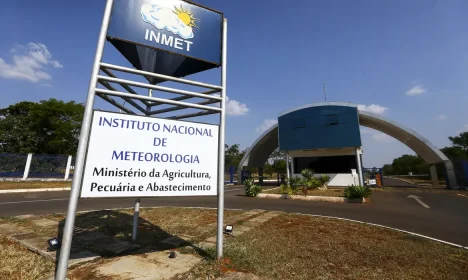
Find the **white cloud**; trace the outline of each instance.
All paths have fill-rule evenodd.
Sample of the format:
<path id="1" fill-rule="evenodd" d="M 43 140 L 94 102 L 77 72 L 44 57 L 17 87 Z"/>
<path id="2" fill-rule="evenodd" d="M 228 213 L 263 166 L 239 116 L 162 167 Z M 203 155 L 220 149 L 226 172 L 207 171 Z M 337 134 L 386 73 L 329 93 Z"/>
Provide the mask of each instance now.
<path id="1" fill-rule="evenodd" d="M 457 130 L 457 134 L 459 134 L 463 132 L 468 132 L 468 124 L 465 124 L 463 127 Z"/>
<path id="2" fill-rule="evenodd" d="M 0 77 L 8 79 L 21 79 L 33 82 L 37 82 L 41 80 L 51 80 L 52 78 L 50 74 L 46 72 L 45 66 L 49 65 L 55 68 L 62 68 L 63 66 L 60 62 L 52 59 L 52 55 L 44 44 L 37 43 L 30 43 L 26 46 L 17 46 L 16 48 L 9 50 L 12 55 L 12 63 L 8 63 L 0 57 Z M 19 54 L 20 50 L 17 48 L 21 49 L 21 54 Z"/>
<path id="3" fill-rule="evenodd" d="M 443 114 L 438 114 L 440 115 L 437 115 L 433 118 L 438 121 L 442 121 L 447 119 L 447 116 Z"/>
<path id="4" fill-rule="evenodd" d="M 258 133 L 259 132 L 262 133 L 266 131 L 274 125 L 277 124 L 277 119 L 265 119 L 262 124 L 256 129 Z"/>
<path id="5" fill-rule="evenodd" d="M 386 134 L 382 133 L 376 133 L 372 135 L 372 139 L 379 142 L 388 142 L 392 141 L 393 138 Z"/>
<path id="6" fill-rule="evenodd" d="M 372 134 L 372 130 L 371 132 L 368 128 L 365 128 L 361 127 L 360 130 L 361 133 L 364 134 Z"/>
<path id="7" fill-rule="evenodd" d="M 395 139 L 384 133 L 365 127 L 360 127 L 361 135 L 369 135 L 368 137 L 370 136 L 374 141 L 381 142 L 390 142 Z"/>
<path id="8" fill-rule="evenodd" d="M 194 34 L 191 26 L 187 25 L 180 17 L 177 12 L 181 10 L 174 10 L 177 8 L 171 7 L 165 7 L 158 5 L 143 4 L 140 11 L 142 19 L 146 22 L 150 24 L 159 29 L 165 29 L 168 31 L 185 39 L 190 39 L 194 37 Z M 188 13 L 184 13 L 187 17 L 188 21 L 193 21 L 193 19 Z"/>
<path id="9" fill-rule="evenodd" d="M 378 105 L 374 104 L 369 105 L 359 104 L 358 107 L 359 110 L 365 111 L 379 115 L 383 115 L 388 109 L 389 108 Z"/>
<path id="10" fill-rule="evenodd" d="M 246 115 L 249 111 L 250 109 L 246 106 L 248 105 L 239 102 L 235 100 L 231 100 L 227 95 L 226 97 L 226 114 L 229 115 L 237 116 L 242 115 Z"/>
<path id="11" fill-rule="evenodd" d="M 416 85 L 414 86 L 406 92 L 406 95 L 411 96 L 418 95 L 422 94 L 426 92 L 426 89 L 422 86 L 424 85 Z"/>

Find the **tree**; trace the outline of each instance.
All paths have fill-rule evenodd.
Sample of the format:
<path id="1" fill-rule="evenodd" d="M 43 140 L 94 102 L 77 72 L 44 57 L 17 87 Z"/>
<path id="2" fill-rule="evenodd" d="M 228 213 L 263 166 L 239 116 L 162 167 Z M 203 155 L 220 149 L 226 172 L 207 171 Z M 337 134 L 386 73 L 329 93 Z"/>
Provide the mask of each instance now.
<path id="1" fill-rule="evenodd" d="M 408 174 L 408 172 L 412 172 L 415 174 L 429 174 L 429 166 L 421 157 L 412 155 L 404 155 L 394 159 L 391 165 L 387 164 L 383 166 L 383 173 L 386 175 L 399 175 Z M 449 159 L 453 161 L 464 160 L 468 160 L 468 132 L 463 132 L 456 136 L 447 138 L 452 142 L 452 147 L 445 147 L 440 149 Z M 443 174 L 443 165 L 437 166 L 439 174 Z"/>
<path id="2" fill-rule="evenodd" d="M 394 175 L 393 168 L 394 167 L 390 164 L 384 164 L 383 168 L 382 169 L 383 174 L 386 175 Z"/>
<path id="3" fill-rule="evenodd" d="M 462 149 L 465 153 L 465 155 L 468 155 L 468 132 L 463 132 L 456 136 L 452 137 L 448 137 L 449 139 L 452 143 L 453 147 Z"/>
<path id="4" fill-rule="evenodd" d="M 263 172 L 269 176 L 273 176 L 271 175 L 275 172 L 272 165 L 268 163 L 267 162 L 264 166 Z"/>
<path id="5" fill-rule="evenodd" d="M 241 152 L 239 149 L 239 144 L 234 144 L 230 146 L 226 144 L 225 145 L 225 165 L 226 167 L 233 166 L 237 167 L 240 163 L 240 162 L 246 151 L 245 150 Z"/>
<path id="6" fill-rule="evenodd" d="M 271 164 L 271 168 L 273 172 L 280 174 L 285 174 L 286 172 L 286 153 L 283 151 L 279 150 L 279 148 L 276 148 L 272 153 L 267 161 L 267 162 Z"/>
<path id="7" fill-rule="evenodd" d="M 269 157 L 268 162 L 273 163 L 278 160 L 281 160 L 286 161 L 286 153 L 283 151 L 279 150 L 279 148 L 276 148 Z"/>
<path id="8" fill-rule="evenodd" d="M 271 165 L 271 170 L 275 173 L 281 174 L 285 174 L 286 172 L 286 153 L 283 151 L 279 150 L 279 148 L 276 148 L 272 153 L 268 159 L 266 163 Z"/>
<path id="9" fill-rule="evenodd" d="M 83 104 L 80 104 L 73 101 L 67 102 L 54 99 L 50 99 L 41 101 L 37 103 L 31 102 L 21 102 L 11 105 L 6 108 L 0 109 L 0 143 L 2 143 L 0 151 L 6 153 L 29 153 L 55 155 L 61 154 L 62 155 L 75 154 L 77 149 L 84 108 Z"/>
<path id="10" fill-rule="evenodd" d="M 451 160 L 455 160 L 468 159 L 467 151 L 466 153 L 462 148 L 458 147 L 446 147 L 441 149 L 441 151 Z"/>
<path id="11" fill-rule="evenodd" d="M 36 142 L 37 142 L 37 135 L 32 129 L 32 123 L 29 114 L 36 103 L 30 102 L 21 102 L 9 106 L 8 108 L 0 109 L 0 134 L 1 152 L 14 153 L 25 153 L 32 152 Z"/>
<path id="12" fill-rule="evenodd" d="M 429 174 L 429 166 L 421 157 L 413 155 L 404 155 L 400 157 L 393 160 L 392 165 L 393 173 L 396 175 L 405 175 L 411 172 L 414 174 Z"/>

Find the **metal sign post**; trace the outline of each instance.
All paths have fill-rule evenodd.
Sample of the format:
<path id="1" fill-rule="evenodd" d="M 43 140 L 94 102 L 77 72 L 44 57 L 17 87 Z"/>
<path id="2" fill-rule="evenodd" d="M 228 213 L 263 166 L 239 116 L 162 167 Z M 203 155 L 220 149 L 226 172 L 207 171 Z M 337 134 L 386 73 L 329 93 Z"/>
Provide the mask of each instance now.
<path id="1" fill-rule="evenodd" d="M 224 210 L 224 187 L 225 151 L 224 153 L 225 145 L 225 110 L 222 110 L 220 114 L 220 131 L 218 149 L 219 147 L 218 156 L 218 193 L 217 226 L 217 258 L 221 259 L 223 255 L 223 226 Z M 222 56 L 221 85 L 222 88 L 221 95 L 224 98 L 221 102 L 221 107 L 224 108 L 226 107 L 225 99 L 226 95 L 226 72 L 227 50 L 227 21 L 225 18 L 223 21 L 222 52 Z"/>
<path id="2" fill-rule="evenodd" d="M 217 240 L 217 258 L 223 257 L 224 167 L 226 85 L 227 35 L 227 21 L 221 13 L 195 4 L 178 0 L 165 1 L 153 0 L 128 1 L 124 0 L 107 0 L 96 50 L 82 124 L 72 185 L 56 275 L 56 279 L 62 280 L 66 279 L 76 213 L 79 197 L 131 197 L 136 198 L 132 239 L 136 240 L 140 197 L 203 195 L 218 195 Z M 192 186 L 189 179 L 178 179 L 178 189 L 173 186 L 171 194 L 145 190 L 148 178 L 127 178 L 125 192 L 118 193 L 108 187 L 107 183 L 117 185 L 117 177 L 105 176 L 106 181 L 89 170 L 95 166 L 118 167 L 125 166 L 124 154 L 114 154 L 106 159 L 97 154 L 107 152 L 101 141 L 103 130 L 113 126 L 103 127 L 100 122 L 105 114 L 118 114 L 97 112 L 93 106 L 96 95 L 121 111 L 122 126 L 112 131 L 116 135 L 124 128 L 123 121 L 136 123 L 144 123 L 154 128 L 159 125 L 192 124 L 192 129 L 201 129 L 212 124 L 181 121 L 191 118 L 219 113 L 219 121 L 209 141 L 217 141 L 218 146 L 216 152 L 210 151 L 205 155 L 201 154 L 206 168 L 214 173 L 202 182 L 217 184 L 217 188 L 201 188 L 197 185 Z M 172 10 L 175 6 L 179 13 L 187 13 L 192 21 L 201 21 L 196 24 L 180 22 L 183 29 L 175 30 L 160 27 L 161 21 L 156 24 L 152 22 L 160 9 Z M 135 69 L 102 62 L 106 39 L 131 62 Z M 181 78 L 192 74 L 211 69 L 221 67 L 221 85 L 215 85 Z M 205 89 L 201 92 L 157 85 L 165 81 L 193 86 Z M 188 109 L 198 109 L 199 111 L 170 116 L 166 113 Z M 155 165 L 142 162 L 134 162 L 142 170 L 149 166 L 153 169 Z M 133 145 L 131 141 L 115 141 L 106 145 Z M 126 78 L 119 78 L 123 73 L 135 76 L 141 80 L 130 80 Z M 176 96 L 171 98 L 158 94 L 154 97 L 153 90 Z M 174 143 L 180 143 L 180 135 L 174 135 Z M 126 132 L 125 136 L 135 133 L 152 133 L 141 131 Z M 195 150 L 194 146 L 186 145 L 182 148 Z M 216 145 L 206 144 L 205 150 Z M 212 157 L 216 157 L 217 162 L 213 163 Z M 202 99 L 202 101 L 194 101 L 190 99 Z M 129 183 L 137 185 L 130 188 Z M 144 78 L 149 82 L 140 82 Z M 196 19 L 193 15 L 200 15 Z M 147 90 L 144 94 L 141 89 Z"/>
<path id="3" fill-rule="evenodd" d="M 100 62 L 102 59 L 106 38 L 113 2 L 113 0 L 108 0 L 106 4 L 101 28 L 100 32 L 93 66 L 91 76 L 86 104 L 81 129 L 75 167 L 67 213 L 66 219 L 63 231 L 62 241 L 60 250 L 59 261 L 57 265 L 56 279 L 61 280 L 65 280 L 67 272 L 75 219 L 80 191 L 84 164 L 89 136 L 93 107 L 94 107 L 95 93 L 100 66 Z"/>

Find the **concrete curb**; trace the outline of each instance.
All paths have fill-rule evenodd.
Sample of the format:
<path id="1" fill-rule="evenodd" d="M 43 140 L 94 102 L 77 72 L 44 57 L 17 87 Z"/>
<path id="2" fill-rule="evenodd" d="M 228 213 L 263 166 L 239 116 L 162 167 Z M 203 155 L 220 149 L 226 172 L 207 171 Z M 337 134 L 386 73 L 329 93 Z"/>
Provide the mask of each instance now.
<path id="1" fill-rule="evenodd" d="M 0 182 L 71 182 L 72 180 L 73 179 L 69 179 L 65 180 L 60 178 L 28 178 L 24 179 L 20 178 L 0 178 Z"/>
<path id="2" fill-rule="evenodd" d="M 342 197 L 337 197 L 315 196 L 308 196 L 296 195 L 278 194 L 274 194 L 260 193 L 257 197 L 261 198 L 282 199 L 302 200 L 309 201 L 335 202 L 342 203 L 366 203 L 370 202 L 370 198 L 354 199 L 349 199 Z"/>
<path id="3" fill-rule="evenodd" d="M 0 190 L 0 194 L 16 193 L 35 192 L 40 192 L 59 191 L 68 191 L 72 189 L 70 188 L 39 188 L 35 189 L 20 189 L 4 190 Z"/>

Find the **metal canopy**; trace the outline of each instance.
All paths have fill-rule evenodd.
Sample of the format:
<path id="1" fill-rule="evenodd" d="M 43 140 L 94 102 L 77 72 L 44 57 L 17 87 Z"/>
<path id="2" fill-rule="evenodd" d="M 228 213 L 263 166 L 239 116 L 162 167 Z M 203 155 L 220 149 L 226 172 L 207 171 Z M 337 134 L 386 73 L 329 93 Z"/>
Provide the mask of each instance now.
<path id="1" fill-rule="evenodd" d="M 140 69 L 147 72 L 158 73 L 175 77 L 182 77 L 208 70 L 218 67 L 218 65 L 195 59 L 174 54 L 159 50 L 141 46 L 131 43 L 123 41 L 117 38 L 108 38 L 108 40 L 136 69 Z M 163 79 L 151 76 L 144 76 L 151 84 L 156 84 L 166 81 Z"/>
<path id="2" fill-rule="evenodd" d="M 140 114 L 150 116 L 156 116 L 164 113 L 188 109 L 200 109 L 200 112 L 182 115 L 167 117 L 173 119 L 183 119 L 212 114 L 221 112 L 219 105 L 223 98 L 213 94 L 221 92 L 222 87 L 217 85 L 208 84 L 190 80 L 123 67 L 106 63 L 99 64 L 102 75 L 98 75 L 97 80 L 104 88 L 96 88 L 96 95 L 125 112 L 131 114 Z M 163 81 L 171 81 L 176 83 L 197 86 L 205 90 L 200 92 L 196 92 L 161 86 L 126 79 L 118 78 L 118 75 L 124 72 L 146 77 L 154 78 Z M 140 88 L 182 95 L 168 99 L 139 94 L 132 87 Z M 206 100 L 202 102 L 194 103 L 184 101 L 192 98 L 201 98 Z M 156 110 L 150 108 L 161 105 L 175 105 L 167 108 Z M 136 109 L 135 111 L 124 106 L 124 102 L 130 105 Z M 122 103 L 109 96 L 119 97 L 123 99 Z M 211 104 L 218 104 L 218 106 L 208 106 Z M 118 91 L 117 86 L 123 87 Z"/>
<path id="3" fill-rule="evenodd" d="M 424 159 L 429 164 L 436 164 L 441 163 L 445 166 L 450 187 L 457 186 L 452 164 L 450 160 L 434 145 L 428 140 L 413 130 L 386 118 L 358 109 L 360 125 L 374 129 L 391 136 L 407 146 Z M 278 125 L 275 124 L 259 137 L 247 150 L 238 167 L 239 173 L 244 166 L 255 167 L 263 166 L 271 154 L 278 146 Z M 295 111 L 318 106 L 338 106 L 357 107 L 356 104 L 340 102 L 324 102 L 322 103 L 308 104 L 288 110 L 280 114 L 280 116 L 288 114 Z"/>

